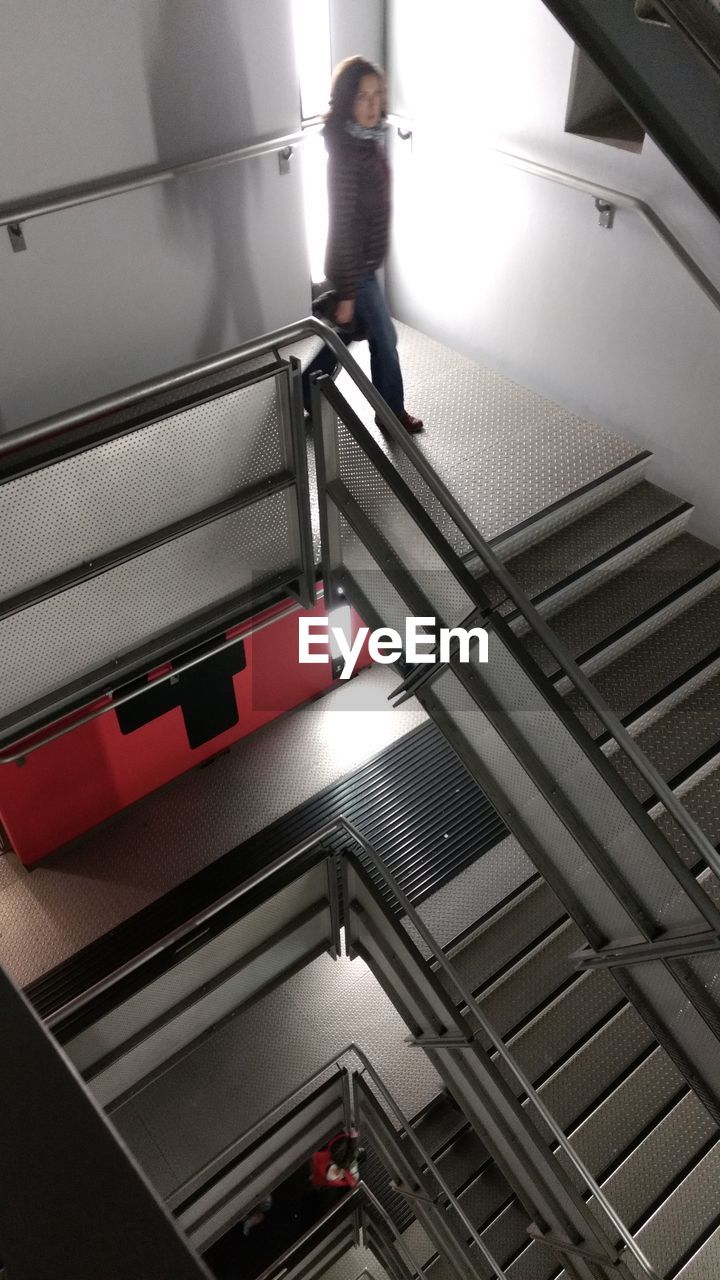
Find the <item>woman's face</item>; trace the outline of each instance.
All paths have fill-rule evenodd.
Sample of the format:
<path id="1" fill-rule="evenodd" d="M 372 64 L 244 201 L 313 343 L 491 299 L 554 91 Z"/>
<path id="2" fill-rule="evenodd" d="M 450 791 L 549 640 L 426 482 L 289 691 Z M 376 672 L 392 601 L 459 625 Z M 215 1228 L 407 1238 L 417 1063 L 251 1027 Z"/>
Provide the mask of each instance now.
<path id="1" fill-rule="evenodd" d="M 369 74 L 362 77 L 359 82 L 358 89 L 353 106 L 353 116 L 356 122 L 365 128 L 372 128 L 377 125 L 381 117 L 382 105 L 382 89 L 379 77 L 373 74 Z"/>

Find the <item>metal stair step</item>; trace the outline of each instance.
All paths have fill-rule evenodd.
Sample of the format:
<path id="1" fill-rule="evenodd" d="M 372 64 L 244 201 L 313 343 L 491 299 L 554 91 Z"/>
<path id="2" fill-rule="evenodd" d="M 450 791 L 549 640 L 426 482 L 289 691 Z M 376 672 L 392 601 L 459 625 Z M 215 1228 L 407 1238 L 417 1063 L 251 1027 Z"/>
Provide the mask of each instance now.
<path id="1" fill-rule="evenodd" d="M 720 742 L 720 672 L 717 672 L 684 698 L 676 702 L 645 728 L 634 735 L 638 744 L 668 782 L 678 779 L 709 753 L 718 750 Z M 639 774 L 622 750 L 613 750 L 608 757 L 616 770 L 639 799 L 644 802 L 651 798 L 653 793 L 648 783 Z"/>
<path id="2" fill-rule="evenodd" d="M 682 1265 L 695 1240 L 702 1238 L 716 1224 L 718 1213 L 717 1189 L 720 1176 L 720 1142 L 716 1142 L 694 1166 L 667 1198 L 651 1215 L 636 1234 L 637 1242 L 661 1275 L 670 1277 Z M 637 1269 L 629 1263 L 636 1274 Z"/>
<path id="3" fill-rule="evenodd" d="M 570 987 L 561 993 L 520 1031 L 508 1040 L 508 1046 L 527 1075 L 536 1083 L 552 1070 L 559 1060 L 572 1052 L 602 1022 L 623 1002 L 619 987 L 607 972 L 583 972 Z"/>
<path id="4" fill-rule="evenodd" d="M 575 1125 L 596 1106 L 598 1098 L 607 1093 L 655 1043 L 651 1031 L 634 1008 L 627 1003 L 613 1014 L 539 1088 L 540 1095 L 557 1121 L 567 1129 Z"/>
<path id="5" fill-rule="evenodd" d="M 593 673 L 593 684 L 622 719 L 629 722 L 673 685 L 715 658 L 720 650 L 720 589 L 714 589 L 600 670 Z M 603 725 L 574 691 L 567 694 L 567 702 L 594 737 L 601 737 Z"/>
<path id="6" fill-rule="evenodd" d="M 631 646 L 642 635 L 657 629 L 666 620 L 688 607 L 693 600 L 709 593 L 720 581 L 720 553 L 717 548 L 686 532 L 682 532 L 672 541 L 638 560 L 608 582 L 552 616 L 552 627 L 576 660 L 590 670 Z M 554 659 L 534 635 L 525 635 L 522 642 L 546 673 L 556 680 L 560 674 Z"/>
<path id="7" fill-rule="evenodd" d="M 666 1052 L 658 1045 L 592 1112 L 579 1126 L 569 1132 L 573 1147 L 596 1178 L 603 1179 L 631 1148 L 640 1142 L 645 1132 L 655 1125 L 663 1112 L 675 1105 L 681 1095 L 687 1092 L 687 1086 Z M 564 1152 L 559 1152 L 558 1158 L 578 1186 L 582 1185 Z"/>
<path id="8" fill-rule="evenodd" d="M 694 1094 L 689 1091 L 628 1156 L 614 1173 L 602 1183 L 602 1189 L 623 1219 L 635 1234 L 637 1227 L 672 1199 L 677 1184 L 687 1180 L 685 1173 L 703 1154 L 718 1132 L 717 1126 Z M 676 1256 L 681 1257 L 692 1245 L 698 1233 L 697 1224 L 676 1219 L 674 1226 Z M 602 1218 L 602 1212 L 592 1198 L 589 1206 Z"/>
<path id="9" fill-rule="evenodd" d="M 511 1187 L 495 1165 L 490 1163 L 457 1198 L 475 1227 L 481 1230 L 499 1213 L 502 1208 L 515 1198 Z"/>
<path id="10" fill-rule="evenodd" d="M 474 990 L 489 983 L 516 960 L 521 948 L 533 944 L 567 917 L 564 908 L 545 880 L 537 880 L 483 924 L 477 933 L 473 933 L 456 949 L 455 944 L 446 951 L 464 984 Z"/>
<path id="11" fill-rule="evenodd" d="M 452 1144 L 436 1161 L 437 1168 L 453 1192 L 456 1192 L 473 1178 L 481 1168 L 487 1164 L 490 1158 L 484 1145 L 474 1130 L 469 1126 L 457 1135 Z M 510 1193 L 505 1182 L 505 1199 Z"/>
<path id="12" fill-rule="evenodd" d="M 551 935 L 540 942 L 487 990 L 482 993 L 481 1006 L 496 1029 L 505 1036 L 528 1020 L 562 988 L 572 981 L 577 981 L 577 970 L 570 956 L 586 941 L 574 923 L 567 919 L 558 925 Z"/>
<path id="13" fill-rule="evenodd" d="M 613 571 L 612 564 L 625 549 L 632 558 L 677 535 L 689 517 L 692 505 L 642 479 L 638 484 L 614 497 L 601 506 L 583 515 L 508 561 L 508 567 L 523 589 L 544 612 L 553 611 L 589 589 L 595 573 L 605 577 Z M 482 584 L 493 604 L 501 603 L 504 593 L 494 582 L 484 579 Z M 511 619 L 516 613 L 512 605 L 501 605 L 501 612 Z"/>
<path id="14" fill-rule="evenodd" d="M 715 1280 L 720 1273 L 720 1224 L 693 1253 L 689 1259 L 676 1274 L 673 1280 Z"/>
<path id="15" fill-rule="evenodd" d="M 412 1129 L 425 1150 L 433 1158 L 447 1145 L 448 1141 L 466 1127 L 467 1119 L 447 1093 L 443 1092 L 434 1099 L 412 1123 Z"/>
<path id="16" fill-rule="evenodd" d="M 558 1275 L 560 1264 L 557 1253 L 539 1241 L 531 1240 L 523 1251 L 506 1269 L 507 1280 L 551 1280 Z"/>
<path id="17" fill-rule="evenodd" d="M 715 846 L 720 843 L 720 757 L 715 757 L 675 790 L 687 810 Z M 689 866 L 696 866 L 697 855 L 682 831 L 676 825 L 662 805 L 656 805 L 648 812 Z"/>
<path id="18" fill-rule="evenodd" d="M 494 1257 L 504 1267 L 527 1246 L 529 1221 L 527 1214 L 518 1201 L 514 1200 L 505 1207 L 485 1230 L 481 1232 L 481 1238 Z"/>
<path id="19" fill-rule="evenodd" d="M 457 1275 L 454 1269 L 449 1266 L 441 1257 L 436 1257 L 425 1269 L 425 1275 L 428 1280 L 457 1280 Z"/>
<path id="20" fill-rule="evenodd" d="M 454 1269 L 449 1266 L 442 1257 L 438 1255 L 434 1245 L 419 1222 L 416 1221 L 402 1233 L 402 1241 L 413 1259 L 424 1269 L 426 1277 L 436 1280 L 457 1280 L 457 1275 Z"/>

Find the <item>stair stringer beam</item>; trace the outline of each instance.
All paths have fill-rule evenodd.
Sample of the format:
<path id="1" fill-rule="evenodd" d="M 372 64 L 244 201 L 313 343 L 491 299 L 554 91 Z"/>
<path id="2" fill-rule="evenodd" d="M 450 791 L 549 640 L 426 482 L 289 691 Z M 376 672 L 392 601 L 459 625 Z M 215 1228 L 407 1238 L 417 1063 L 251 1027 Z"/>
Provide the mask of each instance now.
<path id="1" fill-rule="evenodd" d="M 451 1217 L 440 1204 L 429 1174 L 422 1172 L 409 1157 L 407 1146 L 401 1143 L 398 1135 L 360 1075 L 355 1074 L 353 1078 L 357 1120 L 360 1132 L 369 1139 L 384 1164 L 395 1174 L 399 1192 L 403 1195 L 408 1191 L 413 1212 L 437 1251 L 460 1280 L 474 1277 L 478 1280 L 485 1280 L 487 1272 L 479 1265 L 479 1258 L 471 1253 L 467 1245 L 451 1227 Z"/>
<path id="2" fill-rule="evenodd" d="M 403 477 L 393 469 L 329 379 L 314 388 L 323 398 L 316 415 L 322 423 L 322 450 L 317 451 L 326 599 L 332 600 L 339 585 L 368 625 L 393 628 L 402 637 L 408 618 L 436 617 L 439 627 L 454 621 L 441 615 L 440 604 L 465 614 L 464 627 L 483 621 L 488 633 L 488 662 L 452 660 L 442 668 L 419 667 L 405 686 L 417 695 L 595 948 L 653 941 L 666 934 L 720 934 L 720 912 L 501 617 L 487 609 L 485 597 Z M 672 961 L 660 957 L 627 973 L 615 968 L 614 975 L 715 1118 L 720 1121 L 720 1008 L 698 960 Z M 361 485 L 353 493 L 343 479 L 352 442 L 355 463 L 360 456 L 387 485 L 383 527 L 363 507 Z M 344 427 L 344 452 L 339 449 L 338 414 Z M 425 672 L 433 678 L 415 681 L 413 676 Z"/>
<path id="3" fill-rule="evenodd" d="M 672 163 L 681 172 L 717 217 L 720 213 L 720 137 L 715 126 L 718 83 L 716 68 L 678 27 L 663 28 L 638 21 L 628 0 L 546 0 L 543 1 L 577 44 L 583 48 Z M 668 17 L 675 6 L 668 3 L 667 9 Z"/>
<path id="4" fill-rule="evenodd" d="M 474 1036 L 474 1029 L 456 1008 L 406 933 L 390 916 L 359 864 L 343 861 L 347 948 L 350 956 L 362 956 L 416 1038 L 432 1040 L 432 1048 L 423 1046 L 523 1205 L 531 1223 L 543 1239 L 556 1249 L 568 1275 L 577 1280 L 597 1280 L 598 1276 L 631 1278 L 615 1247 L 551 1153 L 539 1131 Z"/>

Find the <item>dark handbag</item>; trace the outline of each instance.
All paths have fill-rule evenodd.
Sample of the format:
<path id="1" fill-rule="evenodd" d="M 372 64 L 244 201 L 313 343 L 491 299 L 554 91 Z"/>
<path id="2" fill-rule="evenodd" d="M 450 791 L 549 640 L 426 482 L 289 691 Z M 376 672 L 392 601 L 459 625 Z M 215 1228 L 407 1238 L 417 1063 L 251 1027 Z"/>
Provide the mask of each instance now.
<path id="1" fill-rule="evenodd" d="M 326 290 L 313 299 L 312 308 L 313 315 L 333 326 L 345 343 L 367 340 L 368 334 L 363 325 L 354 318 L 351 325 L 342 327 L 336 324 L 335 316 L 340 299 L 335 290 Z"/>

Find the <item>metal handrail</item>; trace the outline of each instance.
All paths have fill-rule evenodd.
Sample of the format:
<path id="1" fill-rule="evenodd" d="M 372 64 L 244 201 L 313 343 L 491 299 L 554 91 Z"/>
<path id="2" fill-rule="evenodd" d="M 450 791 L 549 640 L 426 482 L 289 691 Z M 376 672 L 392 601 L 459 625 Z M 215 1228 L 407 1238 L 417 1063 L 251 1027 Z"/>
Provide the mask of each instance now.
<path id="1" fill-rule="evenodd" d="M 152 165 L 110 177 L 51 190 L 41 195 L 0 205 L 0 226 L 16 225 L 31 219 L 198 173 L 299 146 L 308 134 L 316 132 L 323 124 L 320 116 L 303 121 L 303 127 L 299 130 L 240 148 L 209 155 L 194 161 L 182 162 L 172 166 Z M 663 242 L 713 305 L 720 311 L 720 291 L 693 256 L 648 202 L 636 196 L 497 148 L 489 148 L 492 154 L 511 166 L 561 185 L 584 192 L 616 206 L 631 209 L 639 214 Z M 403 139 L 413 136 L 413 121 L 396 113 L 389 113 L 388 118 Z"/>
<path id="2" fill-rule="evenodd" d="M 150 685 L 142 685 L 116 697 L 111 692 L 99 693 L 92 701 L 99 701 L 107 697 L 107 702 L 82 715 L 68 717 L 68 722 L 52 732 L 45 733 L 41 730 L 35 730 L 25 738 L 19 739 L 11 750 L 0 748 L 0 766 L 25 760 L 29 755 L 78 728 L 91 722 L 157 687 L 176 678 L 198 665 L 220 654 L 270 626 L 274 623 L 300 610 L 302 606 L 298 603 L 290 606 L 262 622 L 241 631 L 211 647 L 201 654 L 178 663 L 165 673 L 156 677 Z"/>
<path id="3" fill-rule="evenodd" d="M 651 205 L 641 198 L 630 193 L 615 189 L 498 148 L 491 148 L 492 154 L 511 167 L 534 175 L 559 185 L 583 192 L 615 206 L 629 209 L 639 214 L 670 251 L 716 309 L 720 310 L 720 291 L 689 251 Z"/>
<path id="4" fill-rule="evenodd" d="M 156 944 L 58 1011 L 47 1022 L 51 1027 L 114 985 L 145 962 L 207 921 L 232 902 L 314 847 L 341 833 L 349 835 L 394 896 L 435 961 L 455 988 L 464 1005 L 470 1010 L 527 1097 L 531 1101 L 574 1167 L 650 1280 L 660 1280 L 622 1220 L 506 1045 L 484 1014 L 477 1000 L 465 986 L 445 953 L 429 930 L 380 856 L 351 821 L 342 817 L 326 825 L 257 873 L 242 885 L 228 893 Z M 261 1124 L 289 1103 L 286 1097 L 256 1123 Z M 317 1070 L 322 1072 L 347 1050 L 343 1051 Z M 306 1087 L 314 1074 L 290 1095 Z M 464 1210 L 458 1204 L 458 1210 L 465 1219 Z M 445 1181 L 436 1173 L 440 1185 Z M 425 1156 L 429 1166 L 433 1162 Z M 357 1051 L 354 1042 L 350 1047 Z"/>
<path id="5" fill-rule="evenodd" d="M 313 336 L 322 338 L 370 405 L 392 439 L 403 452 L 489 572 L 499 584 L 575 686 L 690 841 L 695 850 L 720 879 L 720 856 L 711 842 L 579 666 L 558 636 L 554 633 L 513 576 L 480 533 L 414 441 L 410 437 L 333 328 L 320 319 L 311 316 L 227 351 L 71 410 L 23 427 L 0 439 L 0 459 L 28 446 L 39 444 L 97 420 L 98 416 L 130 407 L 150 395 L 169 391 L 237 364 Z"/>
<path id="6" fill-rule="evenodd" d="M 336 1218 L 348 1216 L 348 1204 L 362 1195 L 360 1188 L 356 1187 L 337 1204 L 307 1230 L 267 1268 L 260 1275 L 256 1280 L 280 1280 L 287 1272 L 284 1263 L 304 1244 L 310 1240 Z"/>
<path id="7" fill-rule="evenodd" d="M 596 199 L 621 208 L 625 208 L 637 213 L 665 245 L 715 308 L 720 311 L 720 290 L 692 254 L 649 202 L 633 194 L 591 180 L 500 148 L 488 147 L 487 151 L 491 156 L 512 167 L 556 184 L 588 194 Z M 397 128 L 401 137 L 413 136 L 414 124 L 410 118 L 392 113 L 389 118 Z"/>
<path id="8" fill-rule="evenodd" d="M 485 1244 L 460 1203 L 415 1132 L 402 1110 L 372 1065 L 366 1054 L 353 1042 L 350 1047 L 362 1063 L 366 1072 L 395 1116 L 422 1161 L 429 1170 L 445 1196 L 460 1218 L 474 1243 L 499 1280 L 507 1280 L 507 1275 Z M 345 824 L 350 831 L 350 824 Z"/>
<path id="9" fill-rule="evenodd" d="M 449 960 L 410 902 L 395 878 L 373 848 L 349 819 L 342 819 L 344 828 L 352 836 L 399 903 L 408 919 L 445 975 L 455 988 L 465 1005 L 473 1014 L 479 1025 L 528 1098 L 533 1104 L 564 1152 L 647 1276 L 655 1280 L 660 1278 L 607 1198 L 591 1172 L 577 1153 L 561 1127 L 543 1101 L 530 1080 L 484 1013 L 474 995 L 468 990 Z"/>
<path id="10" fill-rule="evenodd" d="M 38 217 L 173 180 L 177 178 L 204 172 L 275 152 L 291 149 L 301 143 L 306 133 L 312 130 L 307 128 L 243 147 L 206 156 L 194 161 L 182 162 L 171 166 L 153 165 L 131 170 L 125 173 L 52 190 L 40 195 L 0 205 L 0 226 L 14 225 Z"/>

